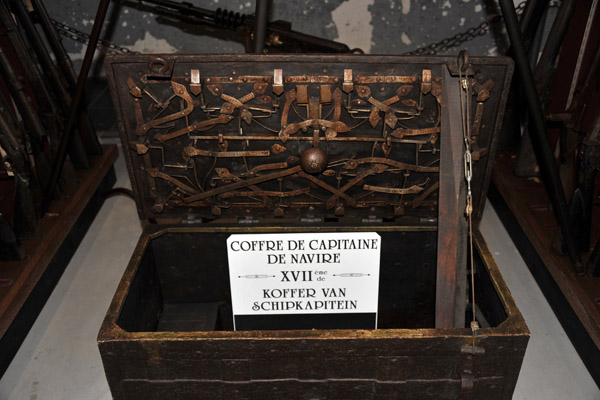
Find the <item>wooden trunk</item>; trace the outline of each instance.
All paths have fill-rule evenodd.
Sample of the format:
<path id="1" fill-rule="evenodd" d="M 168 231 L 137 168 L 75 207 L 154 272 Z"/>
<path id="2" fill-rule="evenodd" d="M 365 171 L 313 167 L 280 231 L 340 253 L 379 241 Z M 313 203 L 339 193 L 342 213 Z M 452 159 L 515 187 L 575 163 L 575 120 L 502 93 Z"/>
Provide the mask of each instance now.
<path id="1" fill-rule="evenodd" d="M 529 337 L 527 328 L 482 238 L 477 234 L 477 302 L 491 327 L 481 329 L 474 340 L 469 328 L 433 329 L 434 307 L 409 302 L 418 282 L 401 278 L 408 272 L 397 270 L 390 259 L 382 265 L 381 296 L 395 297 L 400 308 L 390 310 L 378 330 L 323 330 L 234 332 L 229 330 L 231 316 L 223 306 L 219 311 L 214 331 L 157 331 L 163 309 L 168 305 L 179 305 L 182 309 L 195 310 L 194 305 L 226 303 L 229 296 L 226 259 L 223 239 L 229 233 L 251 232 L 243 228 L 151 227 L 146 229 L 127 269 L 100 332 L 99 346 L 113 398 L 121 400 L 146 399 L 276 399 L 511 399 Z M 203 314 L 188 312 L 189 322 L 204 326 Z M 408 316 L 412 310 L 402 309 L 403 301 L 411 305 L 414 319 L 394 319 L 394 315 Z M 190 254 L 181 253 L 191 242 L 199 244 Z M 265 227 L 263 232 L 282 231 L 280 227 Z M 179 259 L 177 271 L 172 268 L 174 257 Z M 400 232 L 384 232 L 392 238 Z"/>
<path id="2" fill-rule="evenodd" d="M 107 68 L 133 185 L 141 218 L 169 218 L 177 223 L 147 225 L 107 314 L 97 341 L 114 399 L 152 399 L 511 399 L 530 334 L 482 238 L 475 229 L 475 287 L 480 329 L 474 334 L 468 326 L 467 240 L 462 125 L 460 121 L 458 69 L 456 60 L 448 57 L 288 56 L 123 56 L 110 58 Z M 378 329 L 289 329 L 273 326 L 269 330 L 233 331 L 226 240 L 232 233 L 377 232 L 381 238 Z M 463 72 L 472 86 L 471 132 L 477 164 L 473 175 L 474 216 L 479 217 L 484 201 L 513 64 L 507 59 L 473 58 Z M 329 157 L 315 171 L 304 159 L 324 153 Z"/>

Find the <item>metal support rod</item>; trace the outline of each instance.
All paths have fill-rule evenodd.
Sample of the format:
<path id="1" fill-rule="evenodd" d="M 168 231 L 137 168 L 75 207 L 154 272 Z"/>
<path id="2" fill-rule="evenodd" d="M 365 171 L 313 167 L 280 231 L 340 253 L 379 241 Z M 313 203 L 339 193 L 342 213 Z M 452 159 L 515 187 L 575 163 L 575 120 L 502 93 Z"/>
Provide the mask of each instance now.
<path id="1" fill-rule="evenodd" d="M 262 54 L 264 47 L 265 43 L 268 20 L 269 0 L 256 0 L 256 10 L 255 12 L 256 16 L 254 30 L 254 53 L 258 54 Z"/>
<path id="2" fill-rule="evenodd" d="M 74 71 L 71 61 L 67 53 L 61 43 L 58 34 L 54 29 L 49 15 L 41 0 L 32 0 L 32 4 L 37 15 L 47 40 L 56 58 L 58 64 L 62 69 L 68 82 L 69 86 L 74 88 L 76 86 L 77 76 Z"/>
<path id="3" fill-rule="evenodd" d="M 26 34 L 37 58 L 51 85 L 55 95 L 60 104 L 60 107 L 64 114 L 68 112 L 68 106 L 71 101 L 71 95 L 67 89 L 63 84 L 64 77 L 55 65 L 47 49 L 43 40 L 31 19 L 21 0 L 12 0 L 11 5 L 16 17 Z M 78 168 L 90 168 L 90 163 L 82 143 L 78 136 L 74 136 L 73 140 L 69 147 L 69 154 L 74 165 Z"/>
<path id="4" fill-rule="evenodd" d="M 549 34 L 534 72 L 535 85 L 538 89 L 538 93 L 543 94 L 543 89 L 547 87 L 549 82 L 553 75 L 551 72 L 554 68 L 555 62 L 558 56 L 565 37 L 575 9 L 575 0 L 563 0 L 560 7 Z"/>
<path id="5" fill-rule="evenodd" d="M 44 113 L 56 114 L 56 109 L 54 106 L 55 101 L 49 91 L 49 84 L 38 68 L 37 64 L 32 57 L 33 52 L 25 42 L 20 34 L 12 13 L 9 10 L 6 1 L 0 1 L 0 29 L 4 30 L 3 34 L 8 38 L 23 68 L 24 78 L 30 81 L 31 86 L 35 87 L 35 93 L 38 104 Z"/>
<path id="6" fill-rule="evenodd" d="M 103 24 L 106 16 L 110 0 L 100 0 L 89 42 L 78 78 L 76 87 L 67 117 L 65 130 L 61 137 L 58 150 L 53 163 L 50 179 L 45 191 L 44 198 L 41 208 L 42 215 L 45 214 L 51 201 L 66 158 L 68 148 L 75 131 L 75 122 L 78 121 L 77 115 L 79 110 L 84 91 L 85 86 Z"/>
<path id="7" fill-rule="evenodd" d="M 530 47 L 537 31 L 543 31 L 543 23 L 547 8 L 549 4 L 549 0 L 528 0 L 524 10 L 519 20 L 520 29 L 522 33 L 525 47 L 528 52 L 531 50 Z M 537 60 L 537 51 L 536 53 L 536 62 Z"/>
<path id="8" fill-rule="evenodd" d="M 38 115 L 33 107 L 31 99 L 27 94 L 23 84 L 24 78 L 14 70 L 4 50 L 0 47 L 0 74 L 4 77 L 12 79 L 4 79 L 14 102 L 24 122 L 25 127 L 27 128 L 35 145 L 34 151 L 41 151 L 39 147 L 46 137 L 45 129 Z"/>
<path id="9" fill-rule="evenodd" d="M 534 82 L 544 111 L 548 108 L 549 98 L 549 83 L 553 76 L 557 57 L 562 44 L 575 8 L 575 0 L 563 0 L 557 15 L 555 19 L 538 61 L 538 54 L 534 52 L 533 57 L 536 66 L 533 69 Z M 515 173 L 519 176 L 528 177 L 537 175 L 536 170 L 536 158 L 532 148 L 529 129 L 526 124 L 517 159 L 515 166 Z M 526 39 L 526 35 L 524 32 L 521 37 Z"/>
<path id="10" fill-rule="evenodd" d="M 540 22 L 538 24 L 538 29 L 536 29 L 532 35 L 531 41 L 529 45 L 526 44 L 526 49 L 528 53 L 531 67 L 533 71 L 534 70 L 538 61 L 539 56 L 542 48 L 542 42 L 544 38 L 544 26 L 546 25 L 547 15 L 547 10 L 542 10 L 544 11 L 541 18 Z M 526 37 L 525 32 L 521 36 Z M 524 32 L 523 27 L 520 31 Z M 521 22 L 521 28 L 523 25 Z"/>
<path id="11" fill-rule="evenodd" d="M 32 5 L 37 17 L 39 24 L 42 28 L 47 42 L 52 50 L 58 65 L 58 69 L 65 78 L 69 97 L 72 97 L 77 83 L 77 76 L 74 71 L 72 63 L 60 40 L 58 33 L 54 27 L 45 7 L 41 0 L 32 0 Z M 92 123 L 86 112 L 81 112 L 79 119 L 79 132 L 81 133 L 85 148 L 89 154 L 101 154 L 102 150 Z M 78 137 L 74 136 L 76 141 L 80 141 Z M 65 113 L 67 115 L 68 109 Z"/>
<path id="12" fill-rule="evenodd" d="M 552 150 L 547 136 L 545 123 L 540 102 L 523 42 L 515 9 L 512 0 L 500 0 L 500 4 L 515 59 L 516 67 L 519 74 L 530 113 L 531 127 L 531 138 L 534 145 L 534 149 L 544 180 L 547 192 L 553 204 L 556 215 L 565 240 L 567 251 L 576 272 L 583 273 L 583 266 L 580 255 L 577 251 L 573 238 L 565 196 Z"/>
<path id="13" fill-rule="evenodd" d="M 55 66 L 42 38 L 31 19 L 21 0 L 14 0 L 9 3 L 13 12 L 14 12 L 18 21 L 25 32 L 28 39 L 41 66 L 54 90 L 57 99 L 64 104 L 68 104 L 71 99 L 70 94 L 62 84 L 63 77 L 60 75 L 58 70 Z"/>

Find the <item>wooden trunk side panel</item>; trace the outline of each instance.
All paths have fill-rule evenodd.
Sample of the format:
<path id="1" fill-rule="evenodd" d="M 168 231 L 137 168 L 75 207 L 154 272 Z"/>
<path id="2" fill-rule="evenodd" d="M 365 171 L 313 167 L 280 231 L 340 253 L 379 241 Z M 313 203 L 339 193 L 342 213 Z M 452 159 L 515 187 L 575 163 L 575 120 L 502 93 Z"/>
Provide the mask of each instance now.
<path id="1" fill-rule="evenodd" d="M 119 400 L 162 400 L 166 399 L 189 400 L 254 400 L 277 399 L 318 400 L 435 400 L 466 399 L 511 400 L 512 394 L 507 397 L 503 394 L 503 378 L 492 377 L 475 382 L 473 390 L 466 390 L 461 387 L 461 381 L 415 381 L 402 383 L 351 381 L 331 381 L 309 382 L 287 381 L 229 383 L 188 381 L 179 382 L 126 381 L 122 383 L 123 391 Z"/>
<path id="2" fill-rule="evenodd" d="M 473 355 L 461 351 L 461 347 L 469 343 L 468 337 L 441 337 L 423 339 L 361 340 L 333 340 L 301 341 L 296 340 L 220 341 L 199 340 L 138 342 L 126 341 L 100 343 L 105 370 L 114 372 L 107 378 L 116 399 L 123 400 L 142 393 L 154 396 L 158 393 L 178 393 L 177 399 L 200 398 L 223 399 L 238 398 L 259 399 L 266 394 L 281 393 L 281 398 L 298 399 L 318 398 L 329 399 L 364 399 L 409 398 L 460 398 L 468 392 L 475 398 L 510 399 L 526 347 L 527 336 L 478 337 L 476 346 L 485 348 L 485 353 Z M 475 379 L 472 389 L 460 389 L 464 371 L 472 371 Z M 360 393 L 359 397 L 345 397 L 351 393 Z"/>
<path id="3" fill-rule="evenodd" d="M 167 359 L 196 358 L 203 355 L 210 355 L 205 358 L 218 359 L 260 358 L 266 355 L 270 358 L 342 357 L 397 356 L 416 357 L 430 354 L 441 357 L 450 357 L 466 345 L 472 345 L 472 337 L 466 329 L 464 335 L 445 334 L 442 330 L 437 337 L 416 338 L 404 337 L 400 332 L 396 338 L 377 339 L 371 338 L 362 339 L 354 337 L 325 339 L 321 338 L 300 339 L 281 339 L 267 336 L 268 331 L 262 331 L 264 338 L 245 339 L 178 338 L 177 334 L 157 333 L 153 339 L 140 340 L 130 339 L 116 339 L 100 343 L 101 352 L 119 359 L 149 359 L 156 358 Z M 506 354 L 508 348 L 513 347 L 515 338 L 525 335 L 519 332 L 494 335 L 489 333 L 493 328 L 480 330 L 474 345 L 484 348 L 486 356 Z"/>
<path id="4" fill-rule="evenodd" d="M 125 400 L 136 400 L 142 398 L 149 400 L 175 399 L 182 400 L 254 400 L 277 399 L 320 400 L 385 400 L 408 399 L 429 400 L 452 399 L 459 398 L 461 392 L 460 381 L 392 383 L 353 381 L 305 382 L 254 382 L 241 384 L 229 383 L 212 383 L 189 382 L 184 386 L 178 383 L 156 383 L 145 381 L 136 381 L 124 383 Z M 491 393 L 486 399 L 499 399 Z"/>

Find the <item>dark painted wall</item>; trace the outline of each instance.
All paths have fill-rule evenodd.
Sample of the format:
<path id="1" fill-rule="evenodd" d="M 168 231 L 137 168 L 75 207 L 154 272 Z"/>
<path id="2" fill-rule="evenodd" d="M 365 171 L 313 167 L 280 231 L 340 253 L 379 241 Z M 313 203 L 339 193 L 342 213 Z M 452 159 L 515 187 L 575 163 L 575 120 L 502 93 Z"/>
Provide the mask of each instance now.
<path id="1" fill-rule="evenodd" d="M 274 0 L 272 4 L 272 20 L 282 19 L 292 22 L 295 30 L 344 42 L 352 48 L 359 47 L 367 53 L 378 54 L 401 54 L 465 31 L 493 18 L 499 12 L 497 4 L 494 0 L 311 0 L 292 1 Z M 137 9 L 137 1 L 113 0 L 104 26 L 103 37 L 120 45 L 139 52 L 184 52 L 189 53 L 244 52 L 243 44 L 231 40 L 234 35 L 221 32 L 214 38 L 209 29 L 159 17 L 151 12 Z M 84 0 L 62 1 L 46 1 L 49 12 L 54 19 L 87 33 L 91 31 L 93 20 L 97 5 L 97 0 Z M 458 48 L 449 49 L 448 53 L 456 53 L 465 47 L 474 55 L 496 55 L 506 49 L 505 40 L 497 25 L 497 30 L 491 30 Z M 195 5 L 213 10 L 220 7 L 251 15 L 254 11 L 254 0 L 213 0 L 207 1 L 191 0 Z M 64 43 L 78 69 L 85 52 L 85 46 L 81 43 L 65 38 Z M 102 66 L 98 62 L 91 73 L 102 74 Z"/>

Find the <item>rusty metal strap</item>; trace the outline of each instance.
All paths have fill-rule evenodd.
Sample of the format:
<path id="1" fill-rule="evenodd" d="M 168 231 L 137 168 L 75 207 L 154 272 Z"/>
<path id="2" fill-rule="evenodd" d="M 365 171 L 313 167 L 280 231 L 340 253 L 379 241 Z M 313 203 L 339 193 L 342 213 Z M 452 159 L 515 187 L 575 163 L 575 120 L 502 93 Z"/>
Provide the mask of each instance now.
<path id="1" fill-rule="evenodd" d="M 339 189 L 340 192 L 344 193 L 361 181 L 365 178 L 371 175 L 380 173 L 386 170 L 387 166 L 379 164 L 359 174 L 355 177 L 347 182 L 344 186 Z M 333 207 L 338 199 L 338 195 L 334 195 L 326 201 L 326 208 L 329 209 Z"/>
<path id="2" fill-rule="evenodd" d="M 221 196 L 225 198 L 241 196 L 246 197 L 266 196 L 273 197 L 292 197 L 304 194 L 308 194 L 310 192 L 310 188 L 305 188 L 289 191 L 257 191 L 234 191 L 226 192 Z"/>
<path id="3" fill-rule="evenodd" d="M 287 125 L 287 127 L 281 130 L 280 135 L 281 140 L 285 142 L 290 135 L 297 133 L 300 129 L 311 126 L 318 127 L 323 126 L 327 128 L 333 129 L 336 133 L 341 133 L 350 131 L 350 129 L 345 123 L 338 121 L 334 122 L 326 120 L 320 119 L 310 119 L 299 123 L 294 123 Z"/>
<path id="4" fill-rule="evenodd" d="M 439 181 L 437 181 L 432 185 L 420 195 L 417 199 L 413 200 L 412 204 L 412 208 L 416 208 L 423 204 L 424 200 L 435 191 L 438 190 L 439 186 Z"/>
<path id="5" fill-rule="evenodd" d="M 285 162 L 280 162 L 278 163 L 273 163 L 260 165 L 255 167 L 250 170 L 251 173 L 255 173 L 266 170 L 287 168 L 289 163 Z"/>
<path id="6" fill-rule="evenodd" d="M 339 121 L 341 116 L 342 97 L 342 93 L 340 89 L 338 88 L 337 87 L 333 93 L 334 111 L 332 119 L 334 121 Z"/>
<path id="7" fill-rule="evenodd" d="M 419 79 L 415 76 L 357 76 L 354 81 L 358 84 L 375 83 L 414 83 Z"/>
<path id="8" fill-rule="evenodd" d="M 248 94 L 239 99 L 238 99 L 234 97 L 223 93 L 221 96 L 221 99 L 232 104 L 237 108 L 242 107 L 244 103 L 245 103 L 255 98 L 256 95 L 252 92 Z"/>
<path id="9" fill-rule="evenodd" d="M 159 171 L 156 169 L 147 169 L 146 172 L 153 178 L 159 178 L 167 181 L 171 183 L 177 187 L 190 194 L 195 194 L 199 191 L 188 186 L 169 175 Z"/>
<path id="10" fill-rule="evenodd" d="M 409 170 L 419 172 L 439 172 L 439 167 L 431 167 L 423 166 L 408 164 L 393 160 L 385 158 L 379 157 L 369 157 L 355 160 L 351 160 L 353 164 L 354 168 L 360 164 L 373 163 L 377 163 L 389 165 L 403 170 Z M 353 169 L 352 167 L 348 169 Z"/>
<path id="11" fill-rule="evenodd" d="M 222 114 L 217 117 L 212 119 L 202 121 L 192 124 L 187 127 L 177 131 L 166 134 L 158 134 L 153 137 L 163 143 L 166 141 L 183 135 L 191 132 L 195 130 L 214 125 L 219 124 L 224 124 L 229 122 L 235 117 L 228 115 Z"/>
<path id="12" fill-rule="evenodd" d="M 369 185 L 365 184 L 363 187 L 364 190 L 369 191 L 392 194 L 413 194 L 418 193 L 424 190 L 421 186 L 414 185 L 408 188 L 396 188 L 377 186 Z"/>
<path id="13" fill-rule="evenodd" d="M 297 175 L 309 180 L 324 189 L 329 191 L 335 195 L 340 197 L 344 199 L 348 205 L 355 206 L 357 201 L 351 197 L 313 176 L 300 171 Z"/>
<path id="14" fill-rule="evenodd" d="M 283 109 L 281 117 L 281 126 L 283 130 L 287 127 L 287 123 L 289 112 L 291 105 L 296 99 L 296 91 L 297 90 L 293 89 L 286 93 L 286 100 Z"/>
<path id="15" fill-rule="evenodd" d="M 174 94 L 179 97 L 186 101 L 186 108 L 180 111 L 158 119 L 154 120 L 142 125 L 140 129 L 145 132 L 149 129 L 153 127 L 161 125 L 165 123 L 170 122 L 188 115 L 192 112 L 194 108 L 192 99 L 185 86 L 176 82 L 172 81 L 171 82 Z"/>
<path id="16" fill-rule="evenodd" d="M 144 122 L 143 114 L 140 101 L 137 97 L 133 101 L 134 112 L 136 123 L 136 135 L 140 136 L 145 135 L 146 132 L 142 129 Z"/>
<path id="17" fill-rule="evenodd" d="M 262 83 L 266 83 L 272 80 L 272 76 L 260 76 L 244 75 L 242 76 L 228 76 L 218 77 L 212 76 L 207 78 L 206 81 L 208 83 L 223 83 L 232 84 L 251 83 L 255 83 L 257 82 Z"/>
<path id="18" fill-rule="evenodd" d="M 254 151 L 226 151 L 220 152 L 198 149 L 192 146 L 184 148 L 184 158 L 186 159 L 190 157 L 198 156 L 213 157 L 221 158 L 242 157 L 266 157 L 270 156 L 270 150 Z"/>
<path id="19" fill-rule="evenodd" d="M 223 193 L 271 180 L 301 172 L 301 166 L 296 166 L 289 169 L 269 174 L 262 176 L 239 181 L 228 185 L 217 188 L 188 197 L 183 200 L 186 204 Z"/>
<path id="20" fill-rule="evenodd" d="M 412 129 L 408 129 L 400 128 L 395 130 L 390 133 L 394 137 L 401 139 L 407 136 L 416 136 L 428 134 L 435 134 L 440 133 L 440 127 L 436 127 L 432 128 Z"/>
<path id="21" fill-rule="evenodd" d="M 376 108 L 385 112 L 391 112 L 393 111 L 389 105 L 379 101 L 376 99 L 372 97 L 371 96 L 368 100 L 368 102 L 375 106 Z M 395 96 L 396 98 L 398 97 L 396 96 Z"/>

